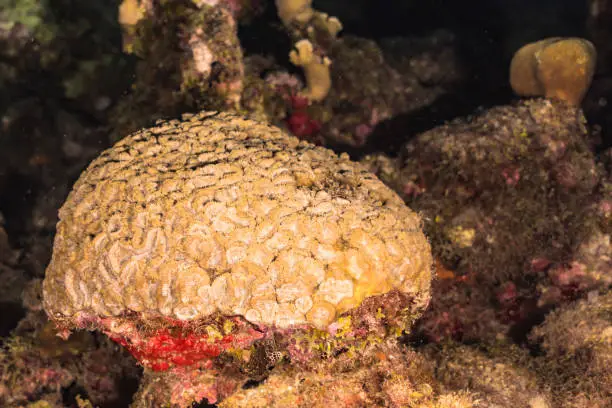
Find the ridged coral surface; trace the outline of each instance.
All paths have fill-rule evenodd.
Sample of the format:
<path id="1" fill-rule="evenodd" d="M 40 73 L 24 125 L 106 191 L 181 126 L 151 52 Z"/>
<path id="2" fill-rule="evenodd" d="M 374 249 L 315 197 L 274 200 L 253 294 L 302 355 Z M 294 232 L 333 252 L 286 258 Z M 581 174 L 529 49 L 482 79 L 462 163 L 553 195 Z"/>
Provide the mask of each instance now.
<path id="1" fill-rule="evenodd" d="M 209 112 L 188 117 L 183 121 L 161 122 L 155 127 L 132 134 L 101 154 L 83 173 L 61 209 L 53 255 L 44 282 L 44 305 L 52 319 L 70 327 L 78 318 L 116 316 L 137 312 L 143 316 L 166 316 L 173 319 L 192 320 L 217 314 L 242 316 L 251 323 L 288 327 L 306 323 L 323 329 L 340 314 L 357 306 L 367 297 L 396 290 L 413 295 L 423 306 L 428 298 L 431 275 L 430 247 L 421 230 L 419 216 L 404 205 L 400 198 L 364 168 L 343 156 L 286 135 L 280 129 L 235 115 Z"/>

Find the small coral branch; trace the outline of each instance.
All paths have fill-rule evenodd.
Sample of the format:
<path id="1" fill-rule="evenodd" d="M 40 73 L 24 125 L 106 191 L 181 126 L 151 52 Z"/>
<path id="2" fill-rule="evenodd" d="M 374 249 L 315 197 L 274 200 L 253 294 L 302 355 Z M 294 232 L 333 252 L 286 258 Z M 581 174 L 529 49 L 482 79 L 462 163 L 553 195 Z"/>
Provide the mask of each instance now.
<path id="1" fill-rule="evenodd" d="M 318 102 L 322 101 L 328 94 L 332 84 L 330 70 L 331 61 L 326 55 L 329 51 L 330 45 L 335 40 L 337 35 L 342 30 L 342 25 L 336 17 L 331 17 L 324 13 L 312 9 L 312 0 L 277 0 L 276 4 L 279 17 L 285 26 L 296 40 L 295 49 L 290 52 L 289 56 L 291 63 L 302 68 L 306 77 L 307 87 L 303 95 L 311 101 Z M 318 56 L 315 50 L 322 54 Z"/>
<path id="2" fill-rule="evenodd" d="M 332 61 L 328 58 L 315 55 L 312 43 L 306 39 L 298 41 L 295 45 L 295 49 L 290 52 L 289 56 L 292 63 L 303 68 L 307 83 L 307 88 L 302 95 L 312 101 L 322 101 L 327 95 L 331 87 L 331 77 L 329 67 Z"/>

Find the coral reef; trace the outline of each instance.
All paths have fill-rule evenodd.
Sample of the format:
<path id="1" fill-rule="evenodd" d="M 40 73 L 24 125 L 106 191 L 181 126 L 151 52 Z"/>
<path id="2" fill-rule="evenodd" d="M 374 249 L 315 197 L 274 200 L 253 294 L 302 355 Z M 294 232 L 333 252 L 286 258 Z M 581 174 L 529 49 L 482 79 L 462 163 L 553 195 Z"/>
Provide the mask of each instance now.
<path id="1" fill-rule="evenodd" d="M 245 352 L 263 339 L 276 338 L 292 361 L 330 356 L 348 347 L 356 348 L 407 329 L 428 303 L 431 274 L 430 248 L 420 229 L 420 220 L 391 190 L 358 165 L 327 150 L 299 141 L 268 125 L 230 114 L 202 113 L 182 121 L 164 122 L 125 138 L 94 161 L 77 182 L 60 212 L 53 254 L 44 282 L 44 303 L 46 311 L 65 336 L 72 329 L 100 329 L 112 339 L 128 348 L 144 367 L 157 371 L 171 370 L 174 380 L 186 389 L 183 400 L 173 393 L 170 402 L 182 407 L 206 397 L 210 403 L 224 397 L 246 379 L 241 375 L 224 377 L 222 373 L 250 362 Z M 202 368 L 234 384 L 217 384 L 207 392 L 199 381 L 181 380 Z M 238 356 L 230 361 L 224 358 L 227 354 Z M 202 374 L 210 380 L 213 374 Z"/>
<path id="2" fill-rule="evenodd" d="M 371 0 L 115 0 L 106 2 L 69 0 L 3 0 L 0 13 L 0 406 L 10 408 L 146 408 L 176 406 L 316 406 L 600 408 L 612 401 L 610 321 L 612 274 L 611 21 L 611 0 L 567 1 L 382 2 Z M 42 281 L 47 268 L 46 295 L 51 322 L 43 308 Z M 206 108 L 227 113 L 186 115 Z M 120 144 L 100 155 L 112 141 L 125 137 Z M 333 148 L 338 156 L 304 141 Z M 300 141 L 263 122 L 284 128 Z M 400 199 L 365 170 L 401 195 Z M 64 203 L 60 225 L 56 210 Z M 247 169 L 258 162 L 259 174 Z"/>

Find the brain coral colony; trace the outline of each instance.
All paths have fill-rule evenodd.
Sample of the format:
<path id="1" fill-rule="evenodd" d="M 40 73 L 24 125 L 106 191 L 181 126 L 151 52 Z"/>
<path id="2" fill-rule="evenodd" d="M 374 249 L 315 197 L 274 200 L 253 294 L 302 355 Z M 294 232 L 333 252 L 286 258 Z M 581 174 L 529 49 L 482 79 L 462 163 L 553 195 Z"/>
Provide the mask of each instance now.
<path id="1" fill-rule="evenodd" d="M 359 165 L 344 157 L 286 135 L 277 128 L 229 114 L 202 113 L 184 120 L 159 123 L 156 127 L 135 133 L 101 154 L 81 176 L 60 212 L 53 254 L 44 283 L 44 306 L 49 316 L 67 335 L 71 329 L 98 329 L 127 348 L 148 371 L 162 373 L 169 395 L 143 392 L 146 398 L 183 407 L 205 398 L 211 403 L 228 396 L 249 379 L 257 378 L 284 358 L 295 367 L 314 365 L 319 358 L 330 358 L 351 350 L 355 358 L 368 347 L 406 330 L 428 303 L 431 274 L 431 250 L 420 228 L 420 219 L 398 196 Z"/>

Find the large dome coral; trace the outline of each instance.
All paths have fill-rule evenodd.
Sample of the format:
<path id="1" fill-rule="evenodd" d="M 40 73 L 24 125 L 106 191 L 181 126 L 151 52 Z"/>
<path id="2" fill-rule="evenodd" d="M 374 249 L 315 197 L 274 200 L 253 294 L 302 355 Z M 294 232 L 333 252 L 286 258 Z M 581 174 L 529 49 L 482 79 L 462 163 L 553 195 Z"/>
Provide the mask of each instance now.
<path id="1" fill-rule="evenodd" d="M 421 219 L 391 190 L 358 163 L 287 135 L 277 128 L 236 115 L 206 112 L 135 133 L 100 155 L 81 176 L 60 212 L 53 254 L 44 283 L 44 308 L 62 330 L 78 328 L 99 329 L 130 349 L 144 366 L 161 371 L 177 366 L 210 367 L 211 361 L 227 350 L 245 350 L 257 342 L 273 340 L 290 348 L 290 358 L 307 362 L 312 348 L 329 351 L 340 345 L 339 334 L 348 334 L 351 341 L 397 334 L 422 312 L 429 299 L 432 261 L 430 247 L 421 230 Z M 303 336 L 311 330 L 332 333 L 304 347 L 283 340 Z"/>
<path id="2" fill-rule="evenodd" d="M 253 323 L 272 324 L 285 327 L 306 322 L 324 328 L 337 315 L 359 305 L 364 298 L 397 289 L 422 298 L 429 286 L 430 270 L 429 249 L 416 214 L 377 179 L 344 156 L 337 158 L 333 153 L 287 136 L 277 129 L 235 116 L 204 114 L 182 123 L 169 122 L 126 138 L 96 159 L 81 177 L 61 210 L 53 256 L 45 283 L 45 305 L 55 320 L 66 321 L 82 313 L 113 317 L 127 312 L 152 313 L 188 321 L 215 313 L 241 315 Z"/>

